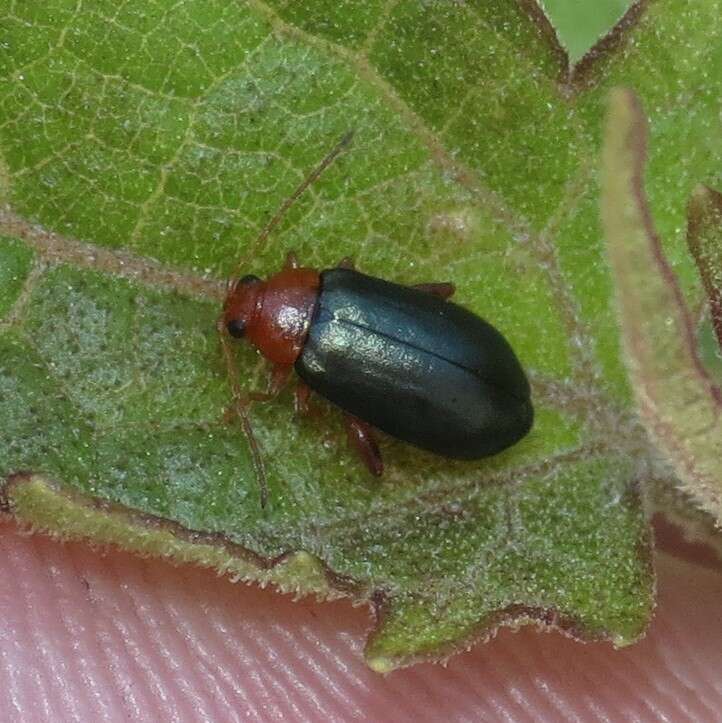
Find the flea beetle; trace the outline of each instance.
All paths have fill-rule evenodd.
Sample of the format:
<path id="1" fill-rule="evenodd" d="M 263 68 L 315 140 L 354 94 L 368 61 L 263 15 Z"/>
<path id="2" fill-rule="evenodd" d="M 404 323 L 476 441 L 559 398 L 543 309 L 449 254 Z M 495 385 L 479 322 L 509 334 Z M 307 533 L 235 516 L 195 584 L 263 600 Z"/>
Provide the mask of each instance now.
<path id="1" fill-rule="evenodd" d="M 342 409 L 349 438 L 369 471 L 378 477 L 383 472 L 382 458 L 374 436 L 374 428 L 423 449 L 454 459 L 476 459 L 496 454 L 523 438 L 534 423 L 529 382 L 512 348 L 500 332 L 482 318 L 448 300 L 454 293 L 453 283 L 429 283 L 408 287 L 361 273 L 346 258 L 335 268 L 320 270 L 300 266 L 294 254 L 290 253 L 282 270 L 265 280 L 253 275 L 242 276 L 229 287 L 219 325 L 237 408 L 249 439 L 265 505 L 266 493 L 262 461 L 248 420 L 247 407 L 251 400 L 275 397 L 294 370 L 300 380 L 296 388 L 296 409 L 304 412 L 311 390 Z M 274 365 L 268 394 L 242 395 L 234 376 L 229 337 L 247 339 Z M 290 205 L 349 142 L 346 136 L 285 203 L 258 239 L 265 239 Z"/>

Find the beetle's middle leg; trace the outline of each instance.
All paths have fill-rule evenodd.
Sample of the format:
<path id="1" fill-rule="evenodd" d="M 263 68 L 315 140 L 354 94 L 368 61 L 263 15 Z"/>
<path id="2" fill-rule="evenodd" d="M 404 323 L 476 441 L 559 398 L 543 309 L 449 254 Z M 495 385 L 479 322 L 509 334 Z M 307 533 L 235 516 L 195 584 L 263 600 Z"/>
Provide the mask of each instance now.
<path id="1" fill-rule="evenodd" d="M 355 263 L 352 257 L 346 256 L 339 261 L 335 267 L 345 269 L 355 270 Z"/>
<path id="2" fill-rule="evenodd" d="M 378 477 L 383 473 L 384 466 L 380 452 L 371 425 L 352 415 L 344 412 L 344 418 L 349 442 L 355 447 L 362 460 L 371 474 Z"/>
<path id="3" fill-rule="evenodd" d="M 439 297 L 445 300 L 453 296 L 455 292 L 455 285 L 450 282 L 440 282 L 438 283 L 423 283 L 414 285 L 413 288 L 426 292 Z"/>

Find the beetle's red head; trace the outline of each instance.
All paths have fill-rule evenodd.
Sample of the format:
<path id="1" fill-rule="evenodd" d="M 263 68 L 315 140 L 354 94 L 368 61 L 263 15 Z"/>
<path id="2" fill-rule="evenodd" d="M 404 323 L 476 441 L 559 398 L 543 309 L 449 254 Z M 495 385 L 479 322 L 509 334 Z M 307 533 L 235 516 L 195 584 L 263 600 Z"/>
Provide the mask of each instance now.
<path id="1" fill-rule="evenodd" d="M 229 334 L 237 338 L 245 338 L 273 363 L 281 365 L 290 365 L 294 363 L 302 348 L 311 320 L 319 290 L 319 274 L 316 270 L 305 268 L 285 268 L 265 281 L 251 275 L 242 277 L 229 292 L 224 305 L 223 322 Z"/>
<path id="2" fill-rule="evenodd" d="M 223 320 L 229 334 L 235 338 L 243 338 L 249 329 L 259 317 L 261 311 L 265 286 L 265 282 L 253 275 L 247 275 L 236 281 L 226 298 L 224 303 Z"/>

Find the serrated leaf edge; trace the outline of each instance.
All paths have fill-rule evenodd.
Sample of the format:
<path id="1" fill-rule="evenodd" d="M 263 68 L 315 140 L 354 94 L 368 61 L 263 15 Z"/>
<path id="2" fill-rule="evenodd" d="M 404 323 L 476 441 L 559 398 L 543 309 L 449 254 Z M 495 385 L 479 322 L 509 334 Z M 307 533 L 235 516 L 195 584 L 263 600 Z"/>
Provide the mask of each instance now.
<path id="1" fill-rule="evenodd" d="M 215 571 L 235 582 L 253 582 L 263 586 L 272 585 L 281 592 L 294 594 L 297 598 L 310 595 L 324 601 L 347 597 L 356 605 L 370 604 L 374 622 L 365 647 L 366 662 L 374 671 L 384 673 L 421 662 L 441 662 L 480 643 L 493 639 L 501 628 L 519 629 L 530 624 L 545 632 L 553 631 L 580 642 L 609 641 L 616 647 L 628 646 L 644 636 L 646 628 L 629 640 L 605 631 L 589 631 L 576 618 L 553 608 L 540 608 L 515 604 L 498 611 L 480 621 L 471 635 L 462 640 L 431 651 L 393 658 L 373 651 L 392 601 L 383 590 L 372 590 L 352 579 L 334 572 L 318 557 L 305 551 L 287 552 L 269 559 L 229 540 L 221 533 L 191 531 L 177 523 L 70 490 L 42 476 L 29 473 L 18 473 L 7 478 L 0 486 L 0 513 L 9 516 L 23 527 L 58 539 L 83 541 L 96 548 L 116 547 L 145 558 L 154 557 L 175 564 L 192 564 Z M 106 525 L 106 532 L 55 528 L 34 515 L 25 507 L 38 499 L 43 499 L 43 513 L 53 515 L 53 506 L 82 514 L 85 522 L 92 517 L 94 524 Z M 651 534 L 649 530 L 640 542 L 640 557 L 645 561 L 653 589 L 650 602 L 653 610 L 656 584 L 651 553 Z M 110 527 L 120 524 L 128 536 L 124 539 L 110 533 Z M 308 576 L 317 583 L 323 580 L 323 585 L 314 587 L 307 584 Z M 639 486 L 635 485 L 629 494 L 639 495 Z M 158 552 L 163 545 L 167 548 L 165 552 Z"/>
<path id="2" fill-rule="evenodd" d="M 313 595 L 324 601 L 348 596 L 356 603 L 365 603 L 370 597 L 367 588 L 348 577 L 333 572 L 317 557 L 301 550 L 285 552 L 272 558 L 266 558 L 230 540 L 221 533 L 193 531 L 175 522 L 71 490 L 41 475 L 21 472 L 11 475 L 0 484 L 0 513 L 8 515 L 20 525 L 62 540 L 81 540 L 95 547 L 115 547 L 145 557 L 156 557 L 175 564 L 194 564 L 200 567 L 213 569 L 220 575 L 228 575 L 232 581 L 254 582 L 264 586 L 270 584 L 282 592 L 300 596 Z M 42 512 L 52 517 L 51 506 L 83 515 L 86 522 L 92 520 L 96 530 L 67 528 L 54 516 L 52 525 L 33 515 L 29 505 L 42 498 L 49 505 Z M 306 573 L 317 572 L 311 579 L 324 584 L 317 586 L 301 585 L 295 571 L 302 567 Z M 111 526 L 120 525 L 129 532 L 128 538 L 122 539 L 111 533 Z M 96 525 L 106 525 L 103 531 Z"/>

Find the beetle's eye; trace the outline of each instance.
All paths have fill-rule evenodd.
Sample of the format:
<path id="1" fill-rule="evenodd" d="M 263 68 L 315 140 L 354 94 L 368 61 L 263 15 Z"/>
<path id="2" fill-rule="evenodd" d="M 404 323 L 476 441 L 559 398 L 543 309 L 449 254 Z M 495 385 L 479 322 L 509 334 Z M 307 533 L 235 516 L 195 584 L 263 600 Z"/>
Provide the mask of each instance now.
<path id="1" fill-rule="evenodd" d="M 245 331 L 245 323 L 241 320 L 237 319 L 233 319 L 227 323 L 227 330 L 230 335 L 235 338 L 243 338 Z"/>
<path id="2" fill-rule="evenodd" d="M 239 285 L 244 285 L 262 281 L 258 276 L 251 274 L 242 277 L 238 282 Z"/>

